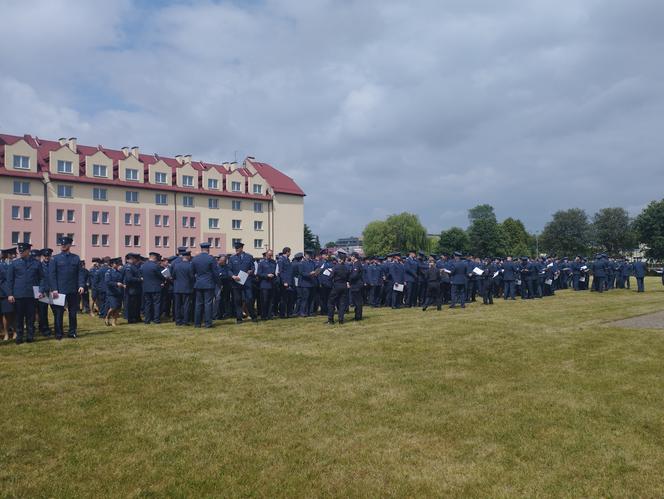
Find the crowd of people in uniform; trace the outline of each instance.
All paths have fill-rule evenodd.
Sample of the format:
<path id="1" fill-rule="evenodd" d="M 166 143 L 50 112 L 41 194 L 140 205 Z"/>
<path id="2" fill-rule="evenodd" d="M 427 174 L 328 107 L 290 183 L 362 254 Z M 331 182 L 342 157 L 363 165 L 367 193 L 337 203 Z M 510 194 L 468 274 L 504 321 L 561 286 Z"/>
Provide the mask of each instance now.
<path id="1" fill-rule="evenodd" d="M 180 247 L 176 256 L 165 257 L 154 251 L 146 257 L 130 252 L 123 258 L 93 258 L 91 268 L 71 251 L 72 239 L 66 236 L 60 240 L 61 252 L 54 256 L 51 249 L 34 250 L 27 242 L 2 251 L 0 266 L 0 311 L 4 341 L 14 337 L 17 344 L 34 341 L 36 331 L 47 338 L 53 334 L 58 341 L 65 336 L 64 315 L 68 315 L 66 337 L 77 338 L 77 313 L 86 313 L 100 317 L 108 327 L 116 326 L 120 315 L 129 323 L 159 324 L 164 320 L 174 321 L 176 326 L 213 327 L 214 320 L 233 319 L 237 322 L 320 316 L 326 316 L 328 324 L 344 323 L 346 313 L 353 307 L 353 321 L 363 320 L 363 306 L 401 308 L 462 307 L 481 298 L 483 305 L 492 305 L 494 299 L 538 299 L 553 295 L 559 289 L 588 290 L 601 293 L 616 288 L 631 288 L 630 278 L 635 276 L 638 292 L 643 292 L 647 266 L 641 259 L 612 258 L 600 253 L 591 260 L 578 256 L 572 259 L 551 257 L 529 258 L 480 258 L 460 253 L 433 255 L 412 251 L 405 255 L 398 253 L 363 258 L 357 253 L 306 250 L 292 256 L 288 246 L 275 257 L 270 249 L 257 259 L 245 252 L 242 243 L 236 243 L 233 254 L 211 256 L 209 243 L 202 243 L 198 254 L 193 257 L 188 247 Z M 49 308 L 53 316 L 53 329 L 49 319 Z"/>

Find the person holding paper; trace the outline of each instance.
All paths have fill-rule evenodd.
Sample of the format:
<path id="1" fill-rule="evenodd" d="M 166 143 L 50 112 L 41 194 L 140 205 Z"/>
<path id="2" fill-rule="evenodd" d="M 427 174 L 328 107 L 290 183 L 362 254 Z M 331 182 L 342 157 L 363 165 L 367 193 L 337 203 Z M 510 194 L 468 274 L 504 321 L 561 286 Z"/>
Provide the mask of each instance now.
<path id="1" fill-rule="evenodd" d="M 331 278 L 333 265 L 330 261 L 329 256 L 326 249 L 322 249 L 320 252 L 320 259 L 317 270 L 316 269 L 317 274 L 319 289 L 320 315 L 326 316 L 329 297 L 332 287 L 332 280 Z"/>
<path id="2" fill-rule="evenodd" d="M 103 320 L 107 326 L 116 326 L 119 315 L 122 308 L 124 292 L 127 286 L 121 269 L 122 265 L 122 258 L 114 258 L 109 260 L 110 268 L 104 274 L 104 282 L 106 290 L 106 307 L 105 305 L 106 314 Z"/>
<path id="3" fill-rule="evenodd" d="M 60 239 L 61 252 L 53 258 L 49 268 L 49 287 L 55 300 L 60 294 L 65 294 L 65 303 L 67 307 L 69 323 L 68 328 L 68 337 L 77 339 L 77 315 L 80 295 L 84 292 L 84 274 L 81 269 L 79 256 L 71 252 L 72 238 L 65 236 Z M 61 340 L 64 333 L 64 306 L 53 305 L 56 340 Z"/>
<path id="4" fill-rule="evenodd" d="M 229 265 L 233 281 L 232 288 L 236 319 L 237 324 L 243 323 L 243 303 L 245 304 L 252 321 L 257 322 L 257 316 L 254 308 L 253 289 L 252 289 L 255 270 L 253 257 L 244 251 L 244 244 L 238 241 L 235 245 L 236 253 L 229 258 Z M 246 281 L 242 285 L 241 281 L 240 272 L 247 273 Z"/>
<path id="5" fill-rule="evenodd" d="M 392 303 L 390 304 L 393 309 L 397 309 L 402 308 L 405 285 L 405 271 L 404 266 L 401 260 L 401 255 L 398 253 L 393 253 L 387 256 L 390 256 L 394 259 L 389 267 L 390 279 L 393 284 L 391 296 L 392 296 Z"/>
<path id="6" fill-rule="evenodd" d="M 204 320 L 205 328 L 211 328 L 213 319 L 213 303 L 216 284 L 218 277 L 218 271 L 215 259 L 209 254 L 210 250 L 210 243 L 204 242 L 199 244 L 201 252 L 192 259 L 192 264 L 195 282 L 194 284 L 195 296 L 194 327 L 200 328 Z"/>
<path id="7" fill-rule="evenodd" d="M 24 340 L 24 332 L 27 331 L 27 343 L 34 342 L 35 299 L 43 297 L 43 275 L 40 262 L 31 256 L 31 243 L 18 243 L 19 257 L 8 268 L 7 276 L 9 295 L 7 300 L 15 306 L 16 322 L 16 344 L 22 344 Z M 34 287 L 38 287 L 39 291 L 35 294 Z"/>

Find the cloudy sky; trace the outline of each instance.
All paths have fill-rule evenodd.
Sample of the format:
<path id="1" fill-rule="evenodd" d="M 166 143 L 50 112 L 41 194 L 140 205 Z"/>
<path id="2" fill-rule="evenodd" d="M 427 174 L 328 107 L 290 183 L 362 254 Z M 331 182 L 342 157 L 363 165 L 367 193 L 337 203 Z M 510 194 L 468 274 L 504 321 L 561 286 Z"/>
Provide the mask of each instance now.
<path id="1" fill-rule="evenodd" d="M 2 62 L 0 74 L 0 131 L 13 134 L 31 133 L 47 138 L 76 135 L 81 143 L 113 147 L 140 145 L 142 152 L 170 155 L 192 153 L 196 159 L 221 162 L 252 155 L 289 173 L 306 191 L 305 220 L 323 240 L 359 234 L 368 221 L 402 211 L 416 212 L 430 232 L 467 223 L 467 209 L 479 203 L 492 203 L 499 218 L 520 217 L 531 231 L 539 231 L 555 210 L 581 206 L 591 214 L 603 206 L 625 206 L 635 215 L 649 200 L 664 198 L 664 2 L 660 0 L 424 0 L 416 1 L 361 0 L 165 1 L 117 0 L 0 0 Z"/>

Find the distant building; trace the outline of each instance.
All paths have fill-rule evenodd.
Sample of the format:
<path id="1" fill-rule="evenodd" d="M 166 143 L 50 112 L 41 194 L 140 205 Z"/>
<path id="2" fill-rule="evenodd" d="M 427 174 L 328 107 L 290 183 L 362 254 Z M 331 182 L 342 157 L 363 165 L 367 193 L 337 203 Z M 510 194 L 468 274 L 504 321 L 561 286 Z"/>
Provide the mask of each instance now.
<path id="1" fill-rule="evenodd" d="M 342 248 L 351 247 L 357 247 L 361 248 L 363 245 L 363 241 L 361 238 L 352 236 L 353 237 L 340 238 L 335 241 L 335 246 Z"/>
<path id="2" fill-rule="evenodd" d="M 242 241 L 247 252 L 259 255 L 268 248 L 279 249 L 289 245 L 294 251 L 303 251 L 304 193 L 293 179 L 271 166 L 249 157 L 240 165 L 233 163 L 214 164 L 193 160 L 189 154 L 172 158 L 140 153 L 138 147 L 124 147 L 119 150 L 78 145 L 75 138 L 52 141 L 30 136 L 0 135 L 0 248 L 8 248 L 20 242 L 31 242 L 35 248 L 56 247 L 59 236 L 74 237 L 75 252 L 83 258 L 124 256 L 127 252 L 147 253 L 153 250 L 167 256 L 174 254 L 178 246 L 197 248 L 202 241 L 211 243 L 213 254 L 232 252 L 233 242 Z"/>

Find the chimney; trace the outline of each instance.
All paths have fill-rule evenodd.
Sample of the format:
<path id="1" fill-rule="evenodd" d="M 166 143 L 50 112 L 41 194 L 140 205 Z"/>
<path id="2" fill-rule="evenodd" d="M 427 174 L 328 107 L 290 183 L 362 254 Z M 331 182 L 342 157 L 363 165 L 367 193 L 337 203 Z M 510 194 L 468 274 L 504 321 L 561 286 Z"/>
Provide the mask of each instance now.
<path id="1" fill-rule="evenodd" d="M 237 162 L 234 161 L 229 164 L 229 171 L 232 172 L 236 170 L 237 170 L 238 166 Z"/>
<path id="2" fill-rule="evenodd" d="M 183 156 L 184 163 L 189 164 L 191 164 L 191 158 L 192 158 L 191 154 L 188 154 Z"/>
<path id="3" fill-rule="evenodd" d="M 62 146 L 66 145 L 67 141 L 67 139 L 62 137 L 63 138 L 59 138 L 58 141 L 60 145 L 61 146 Z"/>
<path id="4" fill-rule="evenodd" d="M 67 143 L 69 148 L 73 153 L 77 153 L 77 139 L 76 137 L 72 137 L 68 139 Z"/>
<path id="5" fill-rule="evenodd" d="M 185 164 L 184 163 L 184 160 L 182 155 L 176 155 L 175 158 L 177 162 L 181 165 Z"/>
<path id="6" fill-rule="evenodd" d="M 129 147 L 127 146 L 125 146 L 121 148 L 121 149 L 126 159 L 129 155 Z"/>
<path id="7" fill-rule="evenodd" d="M 131 153 L 137 160 L 139 157 L 139 147 L 137 146 L 133 146 L 131 149 Z"/>

